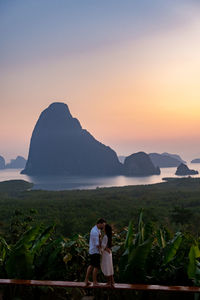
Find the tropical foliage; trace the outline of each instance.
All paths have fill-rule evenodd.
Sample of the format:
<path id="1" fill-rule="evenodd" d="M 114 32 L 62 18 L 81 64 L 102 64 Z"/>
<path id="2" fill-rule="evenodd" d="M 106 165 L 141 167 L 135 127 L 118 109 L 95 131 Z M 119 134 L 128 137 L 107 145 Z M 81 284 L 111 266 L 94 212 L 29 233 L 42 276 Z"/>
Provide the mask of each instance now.
<path id="1" fill-rule="evenodd" d="M 114 225 L 113 248 L 113 256 L 116 282 L 176 285 L 195 285 L 200 286 L 200 247 L 198 238 L 200 223 L 200 192 L 198 179 L 183 179 L 162 184 L 119 188 L 100 189 L 89 191 L 67 191 L 59 192 L 37 191 L 26 191 L 31 186 L 24 182 L 8 182 L 0 186 L 0 278 L 45 279 L 83 281 L 88 263 L 88 233 L 89 229 L 99 217 L 104 217 Z M 83 293 L 79 290 L 61 289 L 13 287 L 6 287 L 4 291 L 4 299 L 12 299 L 19 295 L 18 299 L 80 299 Z M 155 293 L 151 298 L 147 298 L 147 294 L 137 292 L 130 295 L 124 292 L 113 292 L 108 292 L 110 299 L 155 299 Z M 97 299 L 106 299 L 103 291 L 95 291 Z M 106 280 L 99 273 L 99 281 Z M 160 300 L 164 295 L 156 297 Z M 129 223 L 129 227 L 124 227 Z"/>
<path id="2" fill-rule="evenodd" d="M 199 261 L 200 255 L 199 242 L 193 238 L 190 234 L 178 232 L 174 234 L 163 227 L 155 223 L 144 223 L 143 218 L 143 213 L 141 210 L 138 223 L 135 227 L 132 221 L 130 221 L 128 228 L 124 228 L 121 232 L 115 232 L 113 238 L 113 257 L 115 269 L 115 281 L 135 283 L 144 283 L 174 285 L 200 285 L 200 265 Z M 54 226 L 45 227 L 40 224 L 30 226 L 24 233 L 22 224 L 22 233 L 18 240 L 12 244 L 8 244 L 2 236 L 0 239 L 0 274 L 2 278 L 41 279 L 83 281 L 88 263 L 88 236 L 76 235 L 71 238 L 56 237 Z M 27 289 L 9 287 L 4 290 L 5 299 L 14 299 L 17 295 L 23 299 L 23 294 L 28 295 Z M 29 290 L 29 300 L 32 297 L 38 297 L 47 293 L 49 298 L 55 297 L 55 291 L 46 289 L 33 288 Z M 58 290 L 56 295 L 57 299 L 62 299 L 63 295 L 73 298 L 74 291 L 64 290 Z M 134 299 L 140 299 L 136 294 Z M 115 299 L 120 295 L 114 295 Z M 98 279 L 102 280 L 103 276 Z"/>

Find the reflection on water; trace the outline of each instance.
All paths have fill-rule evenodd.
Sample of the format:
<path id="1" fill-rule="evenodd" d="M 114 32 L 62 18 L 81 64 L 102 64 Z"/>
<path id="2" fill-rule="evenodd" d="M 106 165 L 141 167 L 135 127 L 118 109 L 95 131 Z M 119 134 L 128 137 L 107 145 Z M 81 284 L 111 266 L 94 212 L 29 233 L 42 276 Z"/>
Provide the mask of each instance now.
<path id="1" fill-rule="evenodd" d="M 152 184 L 162 182 L 162 177 L 177 177 L 173 174 L 175 174 L 176 168 L 161 168 L 161 175 L 156 175 L 144 177 L 136 177 L 116 176 L 102 177 L 86 176 L 88 177 L 78 176 L 28 176 L 20 173 L 21 169 L 10 169 L 0 170 L 0 181 L 15 179 L 20 179 L 35 183 L 33 189 L 52 190 L 60 190 L 83 189 L 94 189 L 98 187 L 111 187 L 118 186 L 137 185 Z M 188 164 L 188 167 L 199 171 L 200 174 L 200 164 Z M 195 175 L 194 177 L 199 177 L 199 175 Z"/>

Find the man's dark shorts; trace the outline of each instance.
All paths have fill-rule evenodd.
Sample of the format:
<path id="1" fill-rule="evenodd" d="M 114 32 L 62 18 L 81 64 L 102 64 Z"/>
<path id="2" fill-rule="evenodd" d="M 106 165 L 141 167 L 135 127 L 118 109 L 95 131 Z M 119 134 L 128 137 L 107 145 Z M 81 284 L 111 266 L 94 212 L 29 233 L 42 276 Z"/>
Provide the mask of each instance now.
<path id="1" fill-rule="evenodd" d="M 100 268 L 100 254 L 91 254 L 89 255 L 90 259 L 90 265 L 96 268 Z"/>

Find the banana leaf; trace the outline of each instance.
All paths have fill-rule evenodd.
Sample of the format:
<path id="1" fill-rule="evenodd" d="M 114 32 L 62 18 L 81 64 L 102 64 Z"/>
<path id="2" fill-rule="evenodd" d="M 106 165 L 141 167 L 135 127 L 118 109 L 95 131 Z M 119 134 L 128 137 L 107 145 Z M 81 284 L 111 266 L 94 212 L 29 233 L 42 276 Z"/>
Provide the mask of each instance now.
<path id="1" fill-rule="evenodd" d="M 48 239 L 53 231 L 54 227 L 53 225 L 48 227 L 35 239 L 35 241 L 31 249 L 31 252 L 35 254 L 36 253 L 40 250 L 40 249 L 45 243 Z"/>
<path id="2" fill-rule="evenodd" d="M 9 253 L 10 249 L 9 245 L 7 244 L 4 238 L 0 237 L 0 264 L 1 264 L 3 263 L 5 259 L 7 254 Z"/>
<path id="3" fill-rule="evenodd" d="M 45 243 L 49 237 L 53 229 L 53 226 L 50 226 L 44 230 L 41 225 L 37 225 L 29 230 L 23 234 L 22 238 L 11 248 L 10 254 L 6 262 L 5 266 L 8 277 L 15 278 L 32 278 L 34 271 L 34 266 L 35 254 L 38 253 L 41 248 Z"/>
<path id="4" fill-rule="evenodd" d="M 141 210 L 139 217 L 138 230 L 140 233 L 142 231 L 144 223 L 143 222 L 143 211 Z"/>
<path id="5" fill-rule="evenodd" d="M 133 249 L 132 250 L 129 254 L 128 257 L 128 263 L 125 268 L 124 273 L 125 277 L 129 282 L 130 280 L 130 278 L 136 280 L 144 280 L 145 278 L 145 266 L 146 260 L 148 256 L 152 246 L 153 239 L 151 238 L 150 238 L 147 240 L 142 244 Z"/>
<path id="6" fill-rule="evenodd" d="M 22 245 L 16 249 L 12 249 L 9 257 L 7 261 L 6 260 L 5 268 L 9 279 L 10 278 L 17 278 L 30 279 L 32 276 L 34 269 L 33 263 L 34 257 L 32 253 L 23 245 Z"/>
<path id="7" fill-rule="evenodd" d="M 197 265 L 197 260 L 200 256 L 200 251 L 198 246 L 196 245 L 192 245 L 189 252 L 189 262 L 187 272 L 189 278 L 192 279 L 196 279 L 196 278 L 199 272 L 200 275 L 200 269 Z M 200 276 L 199 277 L 200 279 Z"/>
<path id="8" fill-rule="evenodd" d="M 128 264 L 133 265 L 137 265 L 143 268 L 145 261 L 148 255 L 152 245 L 153 240 L 154 239 L 150 238 L 147 240 L 142 244 L 135 248 L 129 253 L 128 258 Z"/>
<path id="9" fill-rule="evenodd" d="M 57 239 L 44 244 L 46 245 L 40 249 L 43 251 L 40 251 L 40 255 L 35 255 L 34 263 L 35 267 L 35 274 L 36 278 L 40 277 L 41 279 L 45 279 L 58 278 L 61 270 L 60 269 L 60 264 L 62 261 L 62 254 L 64 246 L 63 247 L 64 241 L 61 237 Z M 64 263 L 63 261 L 63 265 L 64 267 Z"/>
<path id="10" fill-rule="evenodd" d="M 57 247 L 55 248 L 54 249 L 50 254 L 48 258 L 48 265 L 50 266 L 54 264 L 58 256 L 61 252 L 63 248 L 61 241 L 61 239 L 59 239 L 57 240 L 58 244 L 57 242 Z"/>
<path id="11" fill-rule="evenodd" d="M 166 246 L 166 242 L 164 238 L 163 233 L 161 229 L 160 228 L 157 232 L 156 236 L 157 236 L 158 245 L 162 248 L 165 248 Z"/>
<path id="12" fill-rule="evenodd" d="M 42 230 L 40 225 L 38 225 L 26 231 L 16 244 L 13 247 L 13 249 L 21 248 L 22 245 L 28 249 L 30 249 L 31 248 L 34 241 L 38 236 L 38 235 L 41 231 Z"/>
<path id="13" fill-rule="evenodd" d="M 175 236 L 168 244 L 165 248 L 164 258 L 163 263 L 165 265 L 171 261 L 172 260 L 173 260 L 179 248 L 182 241 L 182 234 L 181 232 L 177 232 L 175 235 Z"/>
<path id="14" fill-rule="evenodd" d="M 133 221 L 130 221 L 129 224 L 127 233 L 125 243 L 125 247 L 124 245 L 125 249 L 131 248 L 130 247 L 133 243 Z"/>
<path id="15" fill-rule="evenodd" d="M 136 247 L 144 242 L 144 227 L 143 218 L 143 214 L 142 209 L 139 216 L 138 229 L 138 233 L 136 234 L 135 243 L 134 242 L 135 246 Z"/>

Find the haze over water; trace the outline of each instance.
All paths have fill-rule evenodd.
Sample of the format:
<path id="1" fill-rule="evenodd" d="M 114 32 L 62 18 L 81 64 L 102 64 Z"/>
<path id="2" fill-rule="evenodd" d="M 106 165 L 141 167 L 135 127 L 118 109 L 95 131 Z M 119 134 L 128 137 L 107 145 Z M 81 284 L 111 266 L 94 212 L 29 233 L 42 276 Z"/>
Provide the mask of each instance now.
<path id="1" fill-rule="evenodd" d="M 162 177 L 172 177 L 179 178 L 175 174 L 176 168 L 161 168 L 161 175 L 156 175 L 141 177 L 114 176 L 100 176 L 102 177 L 94 176 L 47 176 L 32 176 L 24 175 L 20 174 L 21 169 L 10 169 L 0 170 L 0 181 L 17 179 L 25 180 L 34 183 L 33 189 L 50 190 L 61 190 L 84 189 L 92 189 L 106 187 L 108 187 L 134 185 L 154 184 L 156 183 L 163 182 Z M 198 170 L 200 174 L 200 164 L 187 164 L 189 168 Z M 199 177 L 199 175 L 195 175 L 191 177 Z"/>

